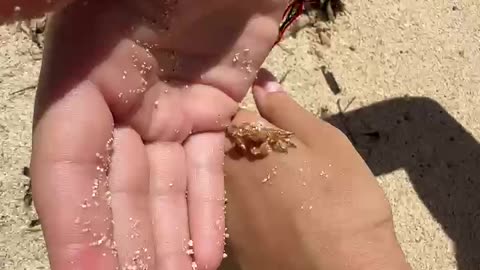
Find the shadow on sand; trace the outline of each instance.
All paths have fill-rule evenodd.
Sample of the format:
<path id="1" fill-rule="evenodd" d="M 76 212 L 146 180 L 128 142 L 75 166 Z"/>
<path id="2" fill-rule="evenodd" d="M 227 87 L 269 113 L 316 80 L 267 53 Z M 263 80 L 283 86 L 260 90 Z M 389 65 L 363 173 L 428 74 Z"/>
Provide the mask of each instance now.
<path id="1" fill-rule="evenodd" d="M 376 176 L 388 173 L 401 168 L 406 170 L 413 185 L 420 198 L 447 234 L 455 243 L 459 270 L 480 269 L 480 145 L 473 136 L 434 100 L 427 98 L 397 98 L 346 113 L 333 116 L 325 120 L 329 122 L 346 133 Z"/>

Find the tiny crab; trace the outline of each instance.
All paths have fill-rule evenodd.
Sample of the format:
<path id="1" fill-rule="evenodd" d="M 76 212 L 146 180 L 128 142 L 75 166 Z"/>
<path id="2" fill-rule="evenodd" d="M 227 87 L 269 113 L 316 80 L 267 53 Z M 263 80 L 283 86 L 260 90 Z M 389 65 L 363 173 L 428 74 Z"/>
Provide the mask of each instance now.
<path id="1" fill-rule="evenodd" d="M 256 157 L 261 157 L 266 156 L 273 151 L 278 152 L 287 153 L 289 147 L 297 147 L 291 140 L 293 133 L 291 132 L 279 129 L 267 127 L 263 124 L 259 122 L 254 123 L 243 123 L 239 126 L 231 125 L 227 128 L 226 134 L 231 140 L 235 147 L 240 149 L 244 153 L 250 154 Z"/>

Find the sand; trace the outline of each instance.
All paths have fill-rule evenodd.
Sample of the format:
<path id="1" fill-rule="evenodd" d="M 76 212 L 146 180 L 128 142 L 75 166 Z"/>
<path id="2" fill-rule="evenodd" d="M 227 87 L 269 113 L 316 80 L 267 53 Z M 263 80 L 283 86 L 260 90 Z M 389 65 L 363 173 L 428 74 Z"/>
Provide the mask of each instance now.
<path id="1" fill-rule="evenodd" d="M 308 27 L 299 31 L 296 36 L 287 38 L 282 44 L 291 54 L 280 48 L 275 48 L 265 66 L 281 78 L 288 73 L 283 83 L 293 97 L 309 110 L 333 123 L 347 133 L 374 172 L 392 204 L 397 234 L 408 260 L 415 269 L 461 270 L 480 269 L 480 165 L 480 109 L 477 105 L 480 101 L 480 3 L 476 0 L 452 1 L 430 0 L 423 1 L 402 0 L 355 1 L 347 0 L 346 10 L 323 36 L 330 36 L 330 46 L 322 45 L 316 27 Z M 0 187 L 0 269 L 49 269 L 41 232 L 25 230 L 32 214 L 24 207 L 22 199 L 28 179 L 22 175 L 22 167 L 28 166 L 31 135 L 31 119 L 34 95 L 34 88 L 11 94 L 23 88 L 35 86 L 41 62 L 35 55 L 38 50 L 28 37 L 13 26 L 2 26 L 0 30 L 0 134 L 1 138 Z M 336 95 L 330 90 L 321 69 L 322 65 L 334 75 L 341 91 Z M 245 105 L 251 108 L 251 97 L 245 100 Z"/>

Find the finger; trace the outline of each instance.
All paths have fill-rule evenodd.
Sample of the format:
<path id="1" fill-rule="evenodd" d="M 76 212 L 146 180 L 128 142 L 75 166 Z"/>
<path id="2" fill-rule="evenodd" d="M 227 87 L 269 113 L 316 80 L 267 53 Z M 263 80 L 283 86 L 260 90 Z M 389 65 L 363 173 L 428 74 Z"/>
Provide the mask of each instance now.
<path id="1" fill-rule="evenodd" d="M 116 269 L 116 259 L 112 248 L 112 233 L 111 212 L 108 206 L 108 185 L 106 180 L 108 169 L 108 158 L 112 133 L 113 120 L 107 105 L 98 89 L 92 84 L 84 81 L 50 105 L 47 109 L 36 107 L 37 120 L 34 126 L 31 168 L 34 201 L 43 229 L 52 269 Z M 41 87 L 39 95 L 45 94 L 45 88 Z"/>
<path id="2" fill-rule="evenodd" d="M 156 250 L 156 265 L 157 269 L 168 270 L 189 270 L 193 267 L 191 257 L 188 253 L 188 245 L 190 238 L 188 224 L 188 217 L 186 197 L 186 175 L 185 154 L 182 146 L 178 143 L 160 142 L 147 145 L 147 154 L 150 166 L 150 174 L 151 212 Z"/>
<path id="3" fill-rule="evenodd" d="M 188 85 L 188 88 L 173 86 L 169 83 L 159 82 L 147 92 L 142 106 L 131 119 L 132 126 L 141 134 L 143 139 L 147 141 L 184 141 L 190 134 L 195 133 L 214 130 L 218 131 L 222 130 L 225 123 L 229 122 L 231 118 L 235 113 L 238 107 L 237 103 L 222 92 L 212 87 L 199 84 Z"/>
<path id="4" fill-rule="evenodd" d="M 150 214 L 149 187 L 149 167 L 145 147 L 139 135 L 132 128 L 119 128 L 115 130 L 114 139 L 114 150 L 112 158 L 111 172 L 109 178 L 111 190 L 111 204 L 115 229 L 114 236 L 118 253 L 119 263 L 123 269 L 153 269 L 154 265 L 155 253 Z"/>
<path id="5" fill-rule="evenodd" d="M 215 269 L 219 266 L 222 259 L 224 244 L 225 225 L 224 214 L 224 177 L 223 173 L 224 147 L 224 135 L 221 131 L 217 133 L 204 133 L 192 135 L 185 144 L 185 149 L 187 158 L 188 178 L 188 198 L 190 229 L 194 245 L 195 259 L 199 269 Z"/>
<path id="6" fill-rule="evenodd" d="M 261 69 L 255 82 L 253 88 L 253 93 L 255 102 L 262 117 L 279 128 L 294 132 L 296 137 L 308 144 L 312 144 L 319 139 L 319 135 L 323 134 L 331 129 L 329 124 L 316 118 L 315 116 L 303 108 L 289 96 L 271 73 L 264 69 Z"/>

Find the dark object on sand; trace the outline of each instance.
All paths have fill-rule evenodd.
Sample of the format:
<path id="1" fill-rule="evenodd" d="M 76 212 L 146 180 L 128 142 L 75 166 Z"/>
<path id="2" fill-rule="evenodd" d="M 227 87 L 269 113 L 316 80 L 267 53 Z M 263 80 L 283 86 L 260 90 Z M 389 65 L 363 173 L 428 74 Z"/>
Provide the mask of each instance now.
<path id="1" fill-rule="evenodd" d="M 321 69 L 324 76 L 328 85 L 332 92 L 336 95 L 340 93 L 341 91 L 341 90 L 333 74 L 334 73 L 329 72 L 325 66 L 322 66 Z"/>
<path id="2" fill-rule="evenodd" d="M 309 10 L 316 10 L 323 13 L 327 14 L 328 20 L 330 21 L 334 21 L 337 14 L 345 10 L 345 6 L 341 0 L 292 0 L 286 9 L 283 15 L 283 19 L 280 25 L 279 30 L 279 34 L 275 45 L 279 43 L 283 37 L 286 31 L 293 22 L 300 16 Z"/>

